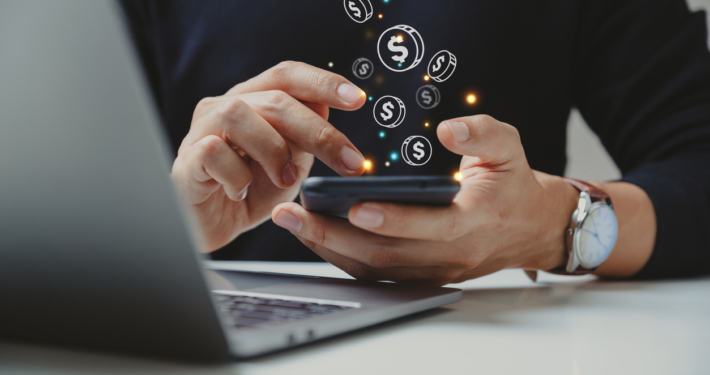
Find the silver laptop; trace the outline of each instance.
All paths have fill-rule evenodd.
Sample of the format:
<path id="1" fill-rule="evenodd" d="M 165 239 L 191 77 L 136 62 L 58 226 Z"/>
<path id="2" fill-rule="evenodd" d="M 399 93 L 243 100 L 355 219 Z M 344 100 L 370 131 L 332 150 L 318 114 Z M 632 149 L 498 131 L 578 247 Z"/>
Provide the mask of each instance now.
<path id="1" fill-rule="evenodd" d="M 272 274 L 205 270 L 194 245 L 187 220 L 175 194 L 168 174 L 172 159 L 117 4 L 105 0 L 41 1 L 7 0 L 0 3 L 0 338 L 206 361 L 251 356 L 310 342 L 460 300 L 462 291 L 456 289 Z"/>

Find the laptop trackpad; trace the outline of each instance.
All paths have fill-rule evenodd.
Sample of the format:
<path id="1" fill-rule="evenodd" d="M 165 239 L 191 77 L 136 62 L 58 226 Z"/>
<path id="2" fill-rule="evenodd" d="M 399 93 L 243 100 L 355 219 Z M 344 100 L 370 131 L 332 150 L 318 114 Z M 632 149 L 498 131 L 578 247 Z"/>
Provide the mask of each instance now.
<path id="1" fill-rule="evenodd" d="M 316 277 L 285 275 L 273 273 L 233 271 L 217 270 L 212 270 L 205 270 L 208 282 L 212 290 L 237 290 L 244 291 L 252 289 L 276 285 L 292 283 L 312 279 Z"/>

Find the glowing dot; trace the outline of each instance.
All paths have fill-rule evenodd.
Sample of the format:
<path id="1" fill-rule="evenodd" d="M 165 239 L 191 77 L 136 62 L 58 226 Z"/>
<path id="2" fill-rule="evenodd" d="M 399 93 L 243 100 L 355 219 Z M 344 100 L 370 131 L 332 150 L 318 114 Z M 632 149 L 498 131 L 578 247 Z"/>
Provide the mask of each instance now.
<path id="1" fill-rule="evenodd" d="M 379 14 L 378 17 L 380 19 L 384 18 L 383 17 L 383 14 Z"/>
<path id="2" fill-rule="evenodd" d="M 453 178 L 457 181 L 461 181 L 462 179 L 461 173 L 459 172 L 455 172 Z"/>
<path id="3" fill-rule="evenodd" d="M 388 161 L 386 161 L 385 164 L 386 167 L 389 167 L 390 166 L 390 162 Z"/>
<path id="4" fill-rule="evenodd" d="M 396 39 L 400 42 L 404 41 L 403 40 L 403 36 L 399 35 L 395 37 L 397 38 Z"/>
<path id="5" fill-rule="evenodd" d="M 371 170 L 373 165 L 371 161 L 370 160 L 366 160 L 363 162 L 363 166 L 366 171 L 367 171 Z"/>
<path id="6" fill-rule="evenodd" d="M 424 75 L 424 81 L 429 81 L 430 77 L 428 75 Z"/>
<path id="7" fill-rule="evenodd" d="M 389 3 L 389 0 L 383 0 L 384 3 Z"/>
<path id="8" fill-rule="evenodd" d="M 396 152 L 392 152 L 390 155 L 390 159 L 393 161 L 396 161 L 398 158 L 398 154 Z"/>
<path id="9" fill-rule="evenodd" d="M 474 104 L 477 100 L 477 99 L 476 95 L 472 94 L 468 94 L 466 98 L 466 102 L 469 104 Z"/>
<path id="10" fill-rule="evenodd" d="M 402 67 L 402 63 L 398 63 L 398 67 Z"/>
<path id="11" fill-rule="evenodd" d="M 385 138 L 385 133 L 386 132 L 382 131 L 379 133 L 379 137 L 381 138 Z"/>
<path id="12" fill-rule="evenodd" d="M 332 68 L 334 66 L 333 62 L 328 62 L 328 67 Z"/>
<path id="13" fill-rule="evenodd" d="M 372 101 L 373 99 L 372 95 L 371 97 L 370 95 L 368 98 L 369 101 Z"/>
<path id="14" fill-rule="evenodd" d="M 425 124 L 425 127 L 429 127 L 429 122 L 425 122 L 424 126 Z"/>

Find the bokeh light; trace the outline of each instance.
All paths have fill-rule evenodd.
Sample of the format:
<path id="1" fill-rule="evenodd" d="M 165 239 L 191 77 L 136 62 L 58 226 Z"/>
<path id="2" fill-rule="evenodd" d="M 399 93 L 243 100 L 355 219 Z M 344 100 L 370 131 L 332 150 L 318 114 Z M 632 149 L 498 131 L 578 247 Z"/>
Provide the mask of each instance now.
<path id="1" fill-rule="evenodd" d="M 392 151 L 390 155 L 390 159 L 393 161 L 396 161 L 398 159 L 399 155 L 396 153 L 398 152 Z"/>
<path id="2" fill-rule="evenodd" d="M 470 105 L 475 104 L 477 101 L 477 97 L 475 94 L 471 93 L 469 93 L 466 97 L 466 102 Z"/>
<path id="3" fill-rule="evenodd" d="M 370 171 L 372 169 L 373 165 L 373 163 L 369 160 L 365 160 L 363 163 L 363 167 L 365 170 L 366 171 Z"/>
<path id="4" fill-rule="evenodd" d="M 455 172 L 453 176 L 453 177 L 455 180 L 460 182 L 462 180 L 462 176 L 460 172 Z"/>
<path id="5" fill-rule="evenodd" d="M 384 131 L 380 131 L 379 134 L 379 138 L 385 138 L 386 133 Z"/>
<path id="6" fill-rule="evenodd" d="M 423 81 L 429 81 L 430 77 L 428 75 L 424 75 L 423 79 L 425 80 Z"/>
<path id="7" fill-rule="evenodd" d="M 333 62 L 328 62 L 328 67 L 331 68 L 334 66 Z"/>
<path id="8" fill-rule="evenodd" d="M 385 164 L 386 167 L 389 167 L 390 166 L 390 162 L 388 161 L 386 161 Z"/>
<path id="9" fill-rule="evenodd" d="M 429 127 L 430 123 L 429 125 L 429 122 L 425 122 L 424 125 L 425 127 Z"/>
<path id="10" fill-rule="evenodd" d="M 383 14 L 380 13 L 378 16 L 379 19 L 382 19 L 383 18 Z"/>

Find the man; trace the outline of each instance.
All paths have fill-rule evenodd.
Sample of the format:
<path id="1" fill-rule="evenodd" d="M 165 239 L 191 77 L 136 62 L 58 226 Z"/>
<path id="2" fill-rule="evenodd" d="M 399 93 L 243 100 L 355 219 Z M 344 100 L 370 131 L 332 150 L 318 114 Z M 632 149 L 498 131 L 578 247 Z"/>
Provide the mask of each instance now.
<path id="1" fill-rule="evenodd" d="M 683 0 L 577 0 L 517 1 L 483 0 L 464 4 L 456 1 L 408 1 L 374 2 L 376 16 L 362 24 L 351 21 L 340 1 L 170 2 L 124 0 L 123 5 L 163 119 L 177 153 L 172 176 L 192 208 L 203 235 L 202 248 L 218 259 L 315 260 L 313 252 L 360 279 L 425 280 L 438 284 L 461 281 L 507 268 L 550 270 L 563 268 L 567 261 L 565 232 L 580 195 L 577 189 L 560 178 L 565 166 L 566 121 L 571 107 L 576 105 L 625 175 L 620 182 L 594 183 L 611 197 L 618 222 L 618 238 L 612 254 L 595 273 L 612 277 L 666 277 L 695 275 L 710 272 L 710 253 L 707 249 L 710 205 L 710 66 L 704 15 L 690 13 Z M 375 161 L 377 174 L 449 174 L 461 169 L 462 189 L 451 207 L 437 208 L 368 203 L 354 206 L 347 220 L 309 213 L 292 201 L 307 175 L 362 175 L 364 154 Z M 437 85 L 443 98 L 434 111 L 408 105 L 405 123 L 380 137 L 367 96 L 396 95 L 410 102 L 423 81 L 426 62 L 406 73 L 394 73 L 382 67 L 377 58 L 377 36 L 386 29 L 397 24 L 411 25 L 424 37 L 427 59 L 439 50 L 451 50 L 459 61 L 453 77 Z M 389 167 L 383 163 L 408 135 L 422 134 L 433 142 L 432 160 L 421 168 L 392 160 Z M 361 81 L 348 72 L 353 60 L 368 56 L 379 67 L 371 78 Z M 473 93 L 479 100 L 474 104 L 463 99 Z M 313 164 L 314 156 L 325 164 Z"/>

